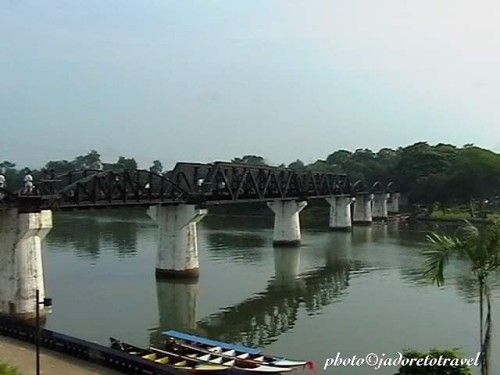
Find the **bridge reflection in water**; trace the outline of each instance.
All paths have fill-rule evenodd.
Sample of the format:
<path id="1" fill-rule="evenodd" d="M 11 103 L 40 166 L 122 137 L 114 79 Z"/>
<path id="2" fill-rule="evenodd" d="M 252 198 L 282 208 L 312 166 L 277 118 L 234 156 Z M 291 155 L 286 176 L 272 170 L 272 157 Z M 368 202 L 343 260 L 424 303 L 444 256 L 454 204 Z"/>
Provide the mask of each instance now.
<path id="1" fill-rule="evenodd" d="M 64 221 L 64 225 L 55 225 L 47 237 L 46 242 L 50 246 L 61 251 L 65 251 L 69 248 L 74 248 L 76 254 L 80 257 L 94 259 L 98 258 L 103 249 L 112 249 L 119 257 L 132 256 L 137 253 L 137 236 L 142 224 L 149 224 L 148 220 L 143 211 L 129 209 L 126 213 L 118 211 L 108 211 L 96 213 L 69 214 L 61 213 L 54 214 L 54 222 Z"/>
<path id="2" fill-rule="evenodd" d="M 161 342 L 161 331 L 168 329 L 176 329 L 189 331 L 220 340 L 242 343 L 246 345 L 262 347 L 276 341 L 280 335 L 292 329 L 296 323 L 301 309 L 311 315 L 316 314 L 325 307 L 341 299 L 347 292 L 350 278 L 354 274 L 363 273 L 364 266 L 362 262 L 349 260 L 346 256 L 352 244 L 351 233 L 334 233 L 323 253 L 325 266 L 299 274 L 302 254 L 312 250 L 305 248 L 274 248 L 275 274 L 268 282 L 265 290 L 233 306 L 223 308 L 218 312 L 196 321 L 197 310 L 198 282 L 174 281 L 166 281 L 156 282 L 160 320 L 159 327 L 151 330 L 150 340 L 153 345 Z"/>

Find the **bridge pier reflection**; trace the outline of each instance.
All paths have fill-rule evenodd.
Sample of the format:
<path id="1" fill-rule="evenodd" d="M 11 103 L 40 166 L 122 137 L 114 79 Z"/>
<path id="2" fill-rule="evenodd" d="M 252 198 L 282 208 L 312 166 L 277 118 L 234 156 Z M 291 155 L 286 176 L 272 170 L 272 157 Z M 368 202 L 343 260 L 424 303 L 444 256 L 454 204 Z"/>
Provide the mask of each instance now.
<path id="1" fill-rule="evenodd" d="M 172 329 L 186 331 L 193 331 L 196 329 L 198 305 L 199 283 L 197 279 L 174 279 L 172 280 L 157 280 L 156 286 L 159 320 L 159 327 L 153 330 L 151 334 L 150 340 L 152 344 L 159 344 L 162 340 L 161 331 Z"/>
<path id="2" fill-rule="evenodd" d="M 291 248 L 287 249 L 279 248 L 275 248 L 274 251 L 275 278 L 273 283 L 276 287 L 284 289 L 294 288 L 297 284 L 297 278 L 300 272 L 300 248 Z"/>
<path id="3" fill-rule="evenodd" d="M 158 225 L 158 246 L 156 270 L 157 277 L 168 277 L 195 278 L 199 276 L 199 258 L 197 244 L 197 230 L 196 225 L 209 212 L 205 209 L 196 209 L 195 205 L 178 204 L 180 205 L 158 206 L 153 206 L 148 209 L 148 214 Z"/>
<path id="4" fill-rule="evenodd" d="M 353 237 L 353 232 L 340 232 L 338 233 L 334 233 L 328 242 L 325 251 L 326 267 L 335 267 L 338 263 L 340 258 L 344 260 L 350 258 L 350 253 L 352 249 Z"/>
<path id="5" fill-rule="evenodd" d="M 197 316 L 197 309 L 199 289 L 199 282 L 196 280 L 158 280 L 156 284 L 157 295 L 160 320 L 160 326 L 165 329 L 193 330 L 196 328 Z"/>
<path id="6" fill-rule="evenodd" d="M 52 212 L 48 210 L 31 213 L 21 213 L 16 209 L 0 210 L 0 313 L 19 320 L 34 321 L 36 313 L 36 292 L 38 288 L 40 301 L 45 298 L 42 255 L 42 242 L 52 227 Z"/>

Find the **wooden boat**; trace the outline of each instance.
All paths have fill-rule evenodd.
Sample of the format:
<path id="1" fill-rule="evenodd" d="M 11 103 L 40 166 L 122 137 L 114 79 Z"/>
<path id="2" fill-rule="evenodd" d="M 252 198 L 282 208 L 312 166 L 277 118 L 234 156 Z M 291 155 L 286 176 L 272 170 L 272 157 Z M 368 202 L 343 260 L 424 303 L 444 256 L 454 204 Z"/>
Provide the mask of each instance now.
<path id="1" fill-rule="evenodd" d="M 166 352 L 160 353 L 151 349 L 145 349 L 134 346 L 113 338 L 110 338 L 112 348 L 123 351 L 132 355 L 138 356 L 144 359 L 149 360 L 162 365 L 171 366 L 176 369 L 185 371 L 196 374 L 204 373 L 217 374 L 221 374 L 225 373 L 230 369 L 229 367 L 213 363 L 202 363 L 188 357 L 184 357 Z"/>
<path id="2" fill-rule="evenodd" d="M 178 369 L 194 373 L 209 372 L 212 374 L 222 373 L 220 374 L 243 374 L 248 372 L 257 373 L 271 373 L 278 374 L 293 370 L 290 368 L 280 368 L 268 366 L 260 363 L 255 363 L 224 358 L 215 353 L 198 353 L 187 349 L 175 348 L 171 351 L 152 347 L 148 349 L 143 349 L 111 338 L 111 347 L 124 351 L 130 354 L 141 356 L 142 358 L 154 361 L 161 364 L 168 364 Z"/>
<path id="3" fill-rule="evenodd" d="M 165 343 L 167 347 L 172 350 L 176 348 L 181 348 L 186 351 L 196 352 L 202 354 L 218 354 L 222 359 L 233 360 L 237 363 L 249 363 L 260 364 L 272 367 L 290 368 L 297 367 L 307 367 L 314 371 L 316 367 L 312 361 L 299 361 L 263 354 L 260 349 L 243 346 L 220 341 L 213 340 L 173 330 L 162 332 L 167 338 Z"/>

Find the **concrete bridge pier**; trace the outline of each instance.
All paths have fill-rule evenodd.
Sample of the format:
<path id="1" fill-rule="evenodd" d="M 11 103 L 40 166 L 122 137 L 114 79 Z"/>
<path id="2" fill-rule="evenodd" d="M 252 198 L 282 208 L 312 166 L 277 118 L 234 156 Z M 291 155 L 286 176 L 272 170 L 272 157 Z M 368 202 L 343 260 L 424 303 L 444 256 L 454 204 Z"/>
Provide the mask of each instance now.
<path id="1" fill-rule="evenodd" d="M 374 220 L 383 221 L 388 219 L 388 214 L 387 201 L 389 197 L 389 193 L 375 193 L 374 195 L 373 206 L 373 218 Z"/>
<path id="2" fill-rule="evenodd" d="M 299 214 L 308 204 L 304 201 L 298 202 L 294 200 L 285 201 L 281 200 L 276 200 L 267 203 L 268 207 L 275 213 L 274 228 L 273 246 L 298 246 L 301 242 L 301 238 Z"/>
<path id="3" fill-rule="evenodd" d="M 349 230 L 352 228 L 351 213 L 351 204 L 355 201 L 355 197 L 343 196 L 333 196 L 335 197 L 325 198 L 330 205 L 330 216 L 329 225 L 330 229 L 335 230 Z"/>
<path id="4" fill-rule="evenodd" d="M 391 193 L 390 196 L 388 208 L 388 212 L 393 213 L 399 213 L 399 205 L 400 193 Z"/>
<path id="5" fill-rule="evenodd" d="M 197 244 L 197 224 L 209 212 L 205 209 L 197 209 L 195 205 L 177 204 L 179 205 L 159 206 L 151 206 L 148 210 L 148 215 L 159 225 L 158 234 L 158 246 L 156 272 L 157 277 L 186 278 L 197 278 L 199 275 L 199 260 Z"/>
<path id="6" fill-rule="evenodd" d="M 374 198 L 373 194 L 365 193 L 361 193 L 356 195 L 354 205 L 353 224 L 370 225 L 372 222 L 372 202 Z"/>
<path id="7" fill-rule="evenodd" d="M 49 209 L 34 213 L 19 213 L 17 209 L 0 211 L 0 314 L 19 320 L 30 322 L 34 321 L 36 317 L 36 290 L 39 290 L 39 300 L 43 301 L 45 297 L 42 256 L 42 242 L 52 227 L 52 213 Z M 45 316 L 46 311 L 41 307 L 40 311 L 41 317 Z"/>

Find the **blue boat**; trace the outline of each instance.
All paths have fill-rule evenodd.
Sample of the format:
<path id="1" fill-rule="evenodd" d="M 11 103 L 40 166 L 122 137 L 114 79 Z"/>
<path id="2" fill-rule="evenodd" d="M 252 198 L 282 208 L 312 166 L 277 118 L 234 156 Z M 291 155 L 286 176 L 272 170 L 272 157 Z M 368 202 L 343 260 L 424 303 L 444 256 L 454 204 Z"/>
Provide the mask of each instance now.
<path id="1" fill-rule="evenodd" d="M 264 354 L 261 349 L 210 339 L 186 333 L 173 330 L 163 331 L 162 334 L 167 337 L 166 346 L 173 349 L 178 348 L 191 351 L 195 351 L 201 354 L 216 354 L 226 360 L 232 360 L 238 363 L 250 363 L 259 364 L 271 367 L 278 367 L 283 369 L 306 367 L 315 372 L 315 364 L 311 361 L 298 361 Z"/>

